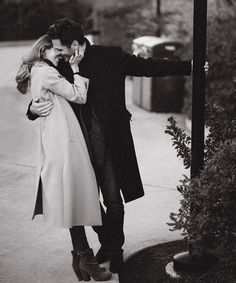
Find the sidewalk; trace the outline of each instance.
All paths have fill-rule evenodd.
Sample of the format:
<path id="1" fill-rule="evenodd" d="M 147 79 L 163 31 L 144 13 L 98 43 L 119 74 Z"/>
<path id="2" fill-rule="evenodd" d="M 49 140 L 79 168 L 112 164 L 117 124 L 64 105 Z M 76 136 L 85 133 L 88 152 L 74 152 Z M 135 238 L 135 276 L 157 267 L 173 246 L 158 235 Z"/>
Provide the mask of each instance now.
<path id="1" fill-rule="evenodd" d="M 20 61 L 21 56 L 28 47 L 10 46 L 12 47 L 1 46 L 0 51 L 1 68 L 0 73 L 1 78 L 0 87 L 1 98 L 0 111 L 0 190 L 1 194 L 0 207 L 1 218 L 0 257 L 1 264 L 0 269 L 0 282 L 9 283 L 72 283 L 77 281 L 71 267 L 71 247 L 69 231 L 51 227 L 42 221 L 40 216 L 33 221 L 31 219 L 34 201 L 34 193 L 33 189 L 35 169 L 37 123 L 26 120 L 25 114 L 30 98 L 17 93 L 15 89 L 14 77 Z M 176 151 L 172 148 L 170 137 L 164 133 L 168 118 L 172 114 L 160 114 L 147 112 L 132 104 L 132 81 L 127 79 L 127 105 L 129 110 L 133 115 L 131 124 L 138 161 L 145 190 L 145 197 L 125 205 L 125 229 L 126 241 L 124 247 L 124 253 L 125 259 L 142 248 L 162 242 L 176 239 L 180 237 L 180 232 L 171 232 L 166 224 L 169 220 L 169 212 L 177 211 L 179 206 L 178 201 L 180 196 L 175 187 L 184 174 L 188 175 L 188 171 L 184 169 L 181 160 L 176 159 Z M 87 228 L 89 241 L 96 252 L 99 247 L 96 235 L 91 228 Z M 175 114 L 177 121 L 183 126 L 183 116 Z M 118 282 L 118 275 L 113 275 L 111 282 Z"/>

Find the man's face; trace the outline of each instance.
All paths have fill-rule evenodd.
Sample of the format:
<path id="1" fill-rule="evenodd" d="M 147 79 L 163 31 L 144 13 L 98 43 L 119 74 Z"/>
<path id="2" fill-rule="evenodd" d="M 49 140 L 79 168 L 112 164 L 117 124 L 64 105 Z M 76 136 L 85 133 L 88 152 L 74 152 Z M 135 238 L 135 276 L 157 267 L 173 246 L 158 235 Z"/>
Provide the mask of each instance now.
<path id="1" fill-rule="evenodd" d="M 72 48 L 68 48 L 67 46 L 61 44 L 61 43 L 60 39 L 52 39 L 53 46 L 59 53 L 60 51 L 61 56 L 65 59 L 64 60 L 68 62 L 70 58 L 74 53 L 74 50 Z"/>

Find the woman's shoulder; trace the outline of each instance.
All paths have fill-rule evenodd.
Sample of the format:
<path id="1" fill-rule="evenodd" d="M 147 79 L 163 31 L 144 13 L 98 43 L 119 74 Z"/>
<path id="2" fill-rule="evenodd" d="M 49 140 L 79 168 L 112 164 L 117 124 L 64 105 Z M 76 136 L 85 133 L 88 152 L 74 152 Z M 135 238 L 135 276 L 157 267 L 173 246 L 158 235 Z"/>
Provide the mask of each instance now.
<path id="1" fill-rule="evenodd" d="M 38 62 L 36 62 L 32 68 L 31 72 L 33 76 L 34 75 L 36 74 L 39 75 L 45 79 L 51 78 L 55 76 L 59 76 L 60 75 L 57 69 L 53 67 L 48 65 L 46 62 L 40 61 Z"/>
<path id="2" fill-rule="evenodd" d="M 52 71 L 50 72 L 54 71 L 59 72 L 56 70 L 57 69 L 47 64 L 46 62 L 42 61 L 38 61 L 32 66 L 32 70 L 35 71 Z"/>

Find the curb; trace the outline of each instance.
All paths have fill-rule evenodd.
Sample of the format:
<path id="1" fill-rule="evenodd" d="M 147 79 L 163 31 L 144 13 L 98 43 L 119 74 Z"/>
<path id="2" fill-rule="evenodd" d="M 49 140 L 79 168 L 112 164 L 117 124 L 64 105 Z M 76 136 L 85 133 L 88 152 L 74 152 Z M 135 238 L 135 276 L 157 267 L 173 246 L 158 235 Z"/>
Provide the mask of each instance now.
<path id="1" fill-rule="evenodd" d="M 32 45 L 32 43 L 36 40 L 21 40 L 17 41 L 0 41 L 0 47 L 11 47 L 18 46 L 16 47 L 27 46 Z"/>

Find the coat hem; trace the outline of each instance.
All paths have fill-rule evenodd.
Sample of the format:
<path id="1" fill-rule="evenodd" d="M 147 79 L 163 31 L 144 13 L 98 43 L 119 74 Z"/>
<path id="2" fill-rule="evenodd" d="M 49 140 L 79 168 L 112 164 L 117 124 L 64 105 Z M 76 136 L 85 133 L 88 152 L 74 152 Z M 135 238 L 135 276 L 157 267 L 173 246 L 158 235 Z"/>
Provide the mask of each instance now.
<path id="1" fill-rule="evenodd" d="M 86 224 L 82 223 L 76 224 L 76 223 L 72 225 L 64 225 L 66 226 L 60 225 L 58 223 L 58 225 L 49 221 L 46 221 L 44 218 L 43 221 L 44 222 L 56 228 L 60 228 L 69 229 L 75 226 L 89 226 L 87 227 L 96 226 L 102 226 L 102 223 L 98 224 L 99 223 L 94 223 Z M 43 213 L 37 213 L 33 215 L 32 220 L 36 219 L 35 218 L 35 216 L 40 215 L 44 216 L 43 215 Z"/>
<path id="2" fill-rule="evenodd" d="M 138 195 L 132 196 L 131 197 L 125 196 L 124 199 L 125 203 L 127 203 L 135 200 L 144 196 L 144 192 Z"/>

